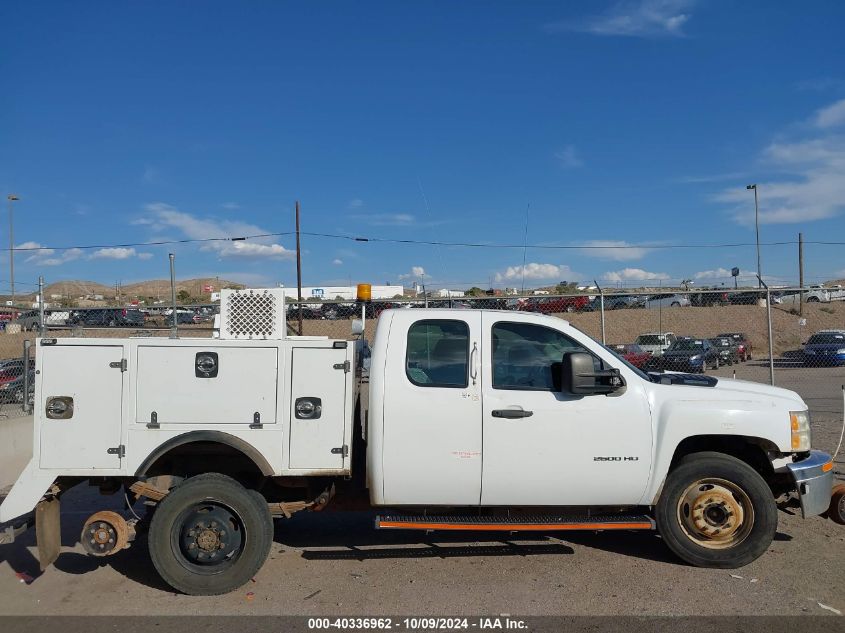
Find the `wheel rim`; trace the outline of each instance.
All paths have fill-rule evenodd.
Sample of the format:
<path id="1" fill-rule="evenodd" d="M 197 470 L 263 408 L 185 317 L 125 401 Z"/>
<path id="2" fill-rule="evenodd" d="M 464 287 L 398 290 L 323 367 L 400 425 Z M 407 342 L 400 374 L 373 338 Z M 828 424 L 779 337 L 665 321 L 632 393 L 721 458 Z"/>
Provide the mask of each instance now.
<path id="1" fill-rule="evenodd" d="M 745 491 L 735 483 L 721 479 L 709 478 L 699 480 L 689 485 L 679 499 L 677 510 L 679 524 L 688 538 L 696 544 L 709 549 L 723 549 L 739 545 L 747 538 L 754 526 L 754 510 L 750 499 Z"/>
<path id="2" fill-rule="evenodd" d="M 839 500 L 838 505 L 838 514 L 841 519 L 845 519 L 845 495 L 842 495 Z"/>
<path id="3" fill-rule="evenodd" d="M 171 533 L 171 546 L 176 559 L 191 572 L 202 575 L 212 575 L 221 573 L 231 567 L 238 559 L 243 552 L 246 541 L 246 533 L 243 521 L 238 513 L 230 507 L 216 500 L 207 500 L 201 503 L 186 508 L 174 523 Z"/>

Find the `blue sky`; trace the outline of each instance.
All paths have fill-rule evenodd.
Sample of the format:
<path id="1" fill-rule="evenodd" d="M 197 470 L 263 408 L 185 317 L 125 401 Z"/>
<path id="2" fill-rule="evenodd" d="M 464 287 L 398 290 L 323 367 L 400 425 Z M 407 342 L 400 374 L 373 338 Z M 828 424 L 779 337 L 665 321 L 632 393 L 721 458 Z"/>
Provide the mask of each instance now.
<path id="1" fill-rule="evenodd" d="M 672 0 L 638 0 L 618 3 L 501 2 L 420 3 L 144 2 L 5 2 L 0 9 L 4 32 L 0 42 L 0 191 L 16 193 L 15 242 L 17 247 L 101 245 L 292 231 L 294 200 L 302 200 L 303 231 L 429 241 L 522 244 L 528 210 L 528 244 L 574 247 L 593 246 L 754 243 L 753 196 L 745 184 L 759 183 L 762 242 L 821 241 L 845 241 L 845 4 L 839 2 L 791 3 Z M 167 276 L 167 252 L 176 252 L 178 277 L 218 276 L 257 285 L 295 282 L 294 240 L 286 237 L 172 246 L 16 252 L 17 283 L 85 278 L 109 284 Z M 523 250 L 357 242 L 307 236 L 303 240 L 303 279 L 306 284 L 415 281 L 451 288 L 521 285 Z M 700 284 L 721 283 L 732 265 L 751 272 L 757 267 L 753 245 L 733 248 L 528 249 L 525 285 L 596 279 L 608 285 L 637 285 L 693 278 Z M 845 276 L 845 247 L 807 243 L 807 278 L 813 281 Z M 797 279 L 797 246 L 764 246 L 763 271 L 772 279 Z M 8 253 L 2 253 L 0 287 L 8 285 Z M 0 242 L 8 242 L 4 206 Z"/>

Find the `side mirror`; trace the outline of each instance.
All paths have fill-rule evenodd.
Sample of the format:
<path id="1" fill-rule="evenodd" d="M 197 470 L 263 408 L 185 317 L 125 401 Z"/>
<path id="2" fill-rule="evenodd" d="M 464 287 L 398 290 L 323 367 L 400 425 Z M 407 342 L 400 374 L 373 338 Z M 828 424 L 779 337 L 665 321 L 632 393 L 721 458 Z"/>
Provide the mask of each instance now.
<path id="1" fill-rule="evenodd" d="M 625 385 L 618 369 L 613 368 L 599 371 L 595 370 L 592 356 L 585 352 L 568 352 L 563 355 L 561 365 L 561 378 L 560 383 L 563 391 L 576 395 L 585 395 L 608 394 L 616 391 Z"/>

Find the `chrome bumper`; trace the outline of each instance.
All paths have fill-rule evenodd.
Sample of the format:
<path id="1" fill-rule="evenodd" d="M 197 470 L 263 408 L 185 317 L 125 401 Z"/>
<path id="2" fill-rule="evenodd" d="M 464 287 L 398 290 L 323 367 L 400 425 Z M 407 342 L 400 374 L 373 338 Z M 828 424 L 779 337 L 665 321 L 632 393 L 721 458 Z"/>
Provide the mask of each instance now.
<path id="1" fill-rule="evenodd" d="M 833 477 L 832 459 L 829 454 L 816 450 L 812 450 L 807 458 L 787 465 L 793 477 L 800 500 L 803 517 L 819 515 L 828 510 L 832 493 Z"/>

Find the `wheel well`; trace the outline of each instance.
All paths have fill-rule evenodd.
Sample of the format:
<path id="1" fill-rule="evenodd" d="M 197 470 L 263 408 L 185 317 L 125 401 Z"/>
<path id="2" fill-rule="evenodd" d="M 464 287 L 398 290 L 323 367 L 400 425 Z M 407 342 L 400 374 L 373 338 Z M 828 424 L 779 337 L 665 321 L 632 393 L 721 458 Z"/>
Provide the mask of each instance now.
<path id="1" fill-rule="evenodd" d="M 734 457 L 749 465 L 771 484 L 774 477 L 773 468 L 767 452 L 779 452 L 777 446 L 770 441 L 762 438 L 745 436 L 701 435 L 686 438 L 676 447 L 670 466 L 670 471 L 674 469 L 679 461 L 684 457 L 697 452 L 710 451 L 726 454 Z"/>
<path id="2" fill-rule="evenodd" d="M 208 472 L 214 472 L 228 475 L 243 483 L 256 481 L 273 474 L 272 468 L 266 460 L 256 449 L 240 438 L 225 433 L 204 431 L 187 433 L 168 440 L 151 453 L 137 469 L 135 475 L 139 477 L 149 477 L 161 475 L 173 475 L 183 477 L 188 477 Z"/>

